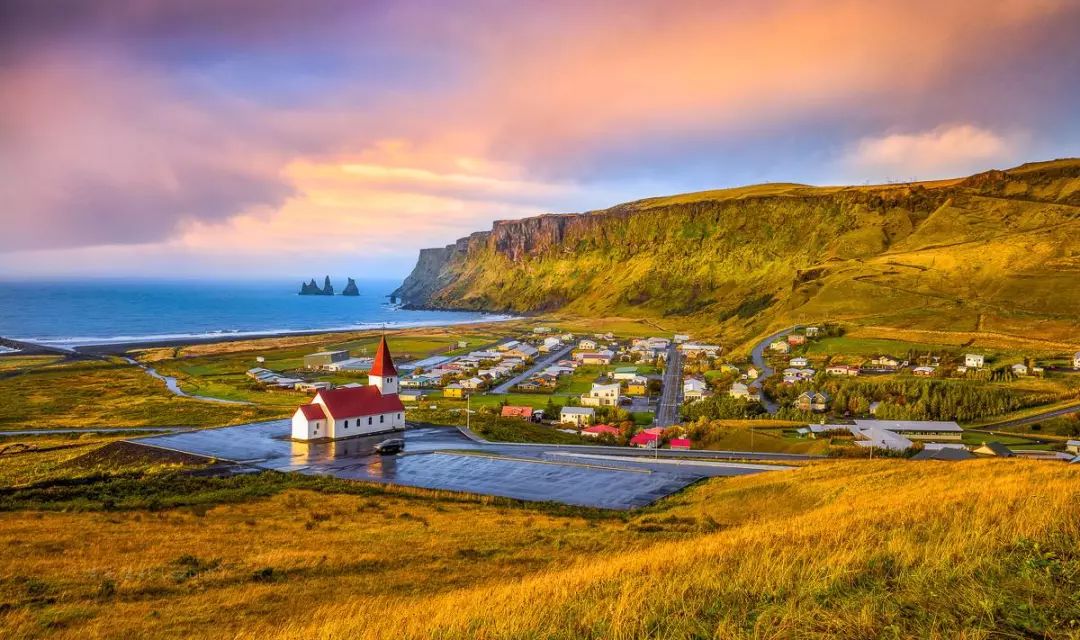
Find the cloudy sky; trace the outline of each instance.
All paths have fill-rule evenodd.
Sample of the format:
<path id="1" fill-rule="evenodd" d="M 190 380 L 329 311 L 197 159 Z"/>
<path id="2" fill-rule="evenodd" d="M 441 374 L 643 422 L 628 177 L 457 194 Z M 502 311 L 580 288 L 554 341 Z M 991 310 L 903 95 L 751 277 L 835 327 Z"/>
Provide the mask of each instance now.
<path id="1" fill-rule="evenodd" d="M 499 219 L 599 208 L 640 197 L 769 181 L 838 184 L 945 177 L 1080 153 L 1080 0 L 952 0 L 655 2 L 650 0 L 506 2 L 496 0 L 361 2 L 354 0 L 144 0 L 4 0 L 0 11 L 0 278 L 65 276 L 306 277 L 314 275 L 397 277 L 408 272 L 420 247 L 441 245 Z"/>

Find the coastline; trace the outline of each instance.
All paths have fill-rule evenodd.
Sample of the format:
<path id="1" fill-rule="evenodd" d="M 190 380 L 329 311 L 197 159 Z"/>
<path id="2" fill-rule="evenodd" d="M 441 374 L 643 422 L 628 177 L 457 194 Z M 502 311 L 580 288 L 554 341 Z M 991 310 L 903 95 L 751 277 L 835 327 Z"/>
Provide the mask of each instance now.
<path id="1" fill-rule="evenodd" d="M 520 320 L 525 316 L 500 314 L 487 317 L 455 321 L 444 321 L 392 323 L 375 323 L 346 327 L 330 327 L 322 329 L 237 332 L 225 333 L 123 337 L 114 339 L 103 338 L 101 342 L 91 342 L 62 346 L 62 342 L 39 342 L 9 338 L 0 339 L 14 344 L 26 346 L 23 350 L 13 355 L 28 354 L 32 350 L 51 353 L 64 353 L 94 356 L 119 355 L 133 349 L 148 348 L 175 347 L 199 344 L 216 344 L 236 341 L 323 335 L 346 334 L 380 330 L 393 331 L 432 327 L 443 327 L 504 322 Z"/>

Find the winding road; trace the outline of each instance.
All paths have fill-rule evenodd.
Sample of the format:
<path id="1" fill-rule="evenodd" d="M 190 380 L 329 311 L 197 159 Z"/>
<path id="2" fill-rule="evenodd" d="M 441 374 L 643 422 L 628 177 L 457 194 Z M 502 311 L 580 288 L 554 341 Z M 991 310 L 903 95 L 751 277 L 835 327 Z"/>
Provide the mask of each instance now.
<path id="1" fill-rule="evenodd" d="M 795 325 L 770 335 L 754 346 L 751 353 L 751 357 L 754 367 L 758 369 L 760 375 L 748 386 L 759 391 L 762 405 L 768 413 L 774 414 L 780 409 L 779 405 L 767 397 L 762 390 L 762 385 L 765 379 L 773 374 L 774 370 L 768 364 L 764 356 L 766 350 L 770 343 L 791 333 L 801 326 Z"/>

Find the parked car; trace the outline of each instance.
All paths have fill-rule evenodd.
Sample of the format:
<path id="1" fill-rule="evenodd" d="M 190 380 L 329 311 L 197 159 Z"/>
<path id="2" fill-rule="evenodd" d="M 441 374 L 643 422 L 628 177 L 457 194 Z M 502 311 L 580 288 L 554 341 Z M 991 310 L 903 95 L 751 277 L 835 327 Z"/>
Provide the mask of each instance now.
<path id="1" fill-rule="evenodd" d="M 405 446 L 405 440 L 398 438 L 385 440 L 376 445 L 374 449 L 375 453 L 382 455 L 391 455 L 396 454 L 404 450 Z"/>

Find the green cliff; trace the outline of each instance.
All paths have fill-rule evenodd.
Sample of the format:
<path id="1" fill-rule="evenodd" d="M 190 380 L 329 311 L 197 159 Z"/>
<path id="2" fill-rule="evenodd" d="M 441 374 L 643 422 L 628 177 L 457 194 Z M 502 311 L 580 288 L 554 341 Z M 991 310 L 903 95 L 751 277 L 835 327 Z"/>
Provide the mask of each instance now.
<path id="1" fill-rule="evenodd" d="M 964 179 L 864 187 L 814 187 L 792 184 L 770 184 L 641 200 L 590 213 L 549 215 L 494 223 L 492 231 L 475 233 L 444 248 L 423 250 L 415 269 L 395 293 L 410 307 L 563 313 L 590 316 L 680 317 L 732 337 L 751 335 L 778 324 L 803 320 L 842 319 L 886 326 L 957 331 L 1029 331 L 1033 325 L 1049 340 L 1075 339 L 1080 321 L 1080 159 L 1027 164 L 1007 171 L 990 171 Z"/>

